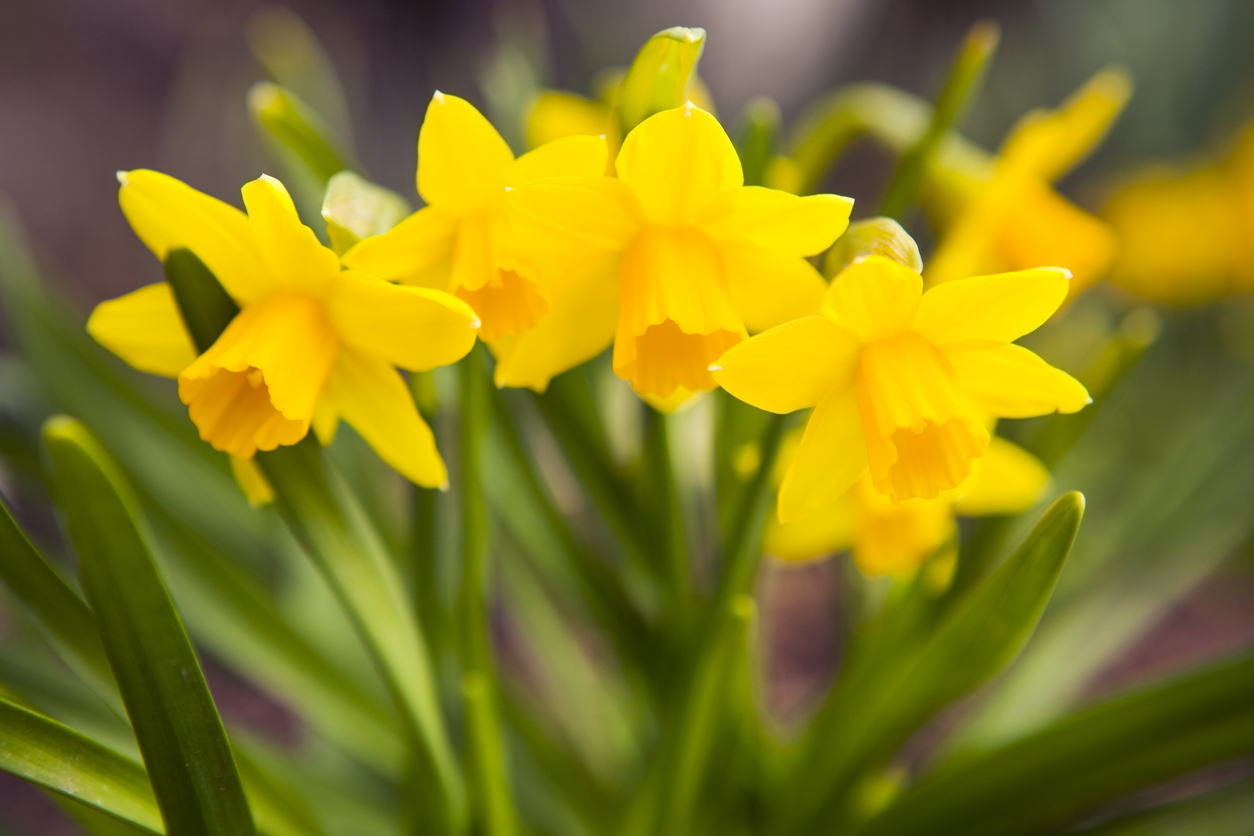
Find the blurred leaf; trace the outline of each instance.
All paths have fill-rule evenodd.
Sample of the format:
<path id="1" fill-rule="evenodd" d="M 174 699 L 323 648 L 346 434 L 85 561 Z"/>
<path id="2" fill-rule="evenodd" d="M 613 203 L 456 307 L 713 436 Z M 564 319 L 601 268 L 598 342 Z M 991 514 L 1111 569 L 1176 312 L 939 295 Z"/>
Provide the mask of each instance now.
<path id="1" fill-rule="evenodd" d="M 163 570 L 168 579 L 170 589 L 191 632 L 212 653 L 297 710 L 304 722 L 386 774 L 397 772 L 403 754 L 395 720 L 345 672 L 336 668 L 283 618 L 260 588 L 210 545 L 173 519 L 158 517 L 152 522 L 162 544 Z"/>
<path id="2" fill-rule="evenodd" d="M 230 474 L 224 457 L 201 442 L 172 389 L 158 388 L 167 384 L 130 371 L 87 336 L 80 319 L 41 282 L 10 217 L 0 212 L 0 294 L 12 338 L 51 398 L 54 408 L 79 416 L 123 464 L 137 484 L 171 514 L 203 534 L 234 559 L 254 565 L 265 560 L 265 547 L 270 542 L 266 516 L 250 509 Z"/>
<path id="3" fill-rule="evenodd" d="M 857 831 L 859 836 L 961 833 L 971 836 L 1007 836 L 1050 831 L 1097 803 L 1209 764 L 1254 753 L 1254 656 L 1111 700 L 1080 712 L 1029 737 L 979 756 L 962 758 L 933 772 L 898 797 L 890 807 Z"/>
<path id="4" fill-rule="evenodd" d="M 0 698 L 0 768 L 33 783 L 66 795 L 156 833 L 164 833 L 161 816 L 144 768 L 59 723 Z"/>
<path id="5" fill-rule="evenodd" d="M 1084 831 L 1087 836 L 1251 836 L 1254 832 L 1254 781 L 1247 779 L 1232 786 L 1206 792 L 1179 802 L 1157 806 L 1152 809 L 1118 817 Z"/>
<path id="6" fill-rule="evenodd" d="M 276 491 L 276 506 L 311 558 L 321 570 L 355 624 L 390 687 L 422 757 L 428 788 L 436 788 L 425 812 L 438 825 L 458 833 L 465 824 L 465 793 L 444 725 L 429 654 L 395 565 L 354 499 L 325 468 L 316 440 L 310 435 L 298 445 L 258 454 L 258 462 Z"/>
<path id="7" fill-rule="evenodd" d="M 746 108 L 736 135 L 736 146 L 744 175 L 744 186 L 766 186 L 766 173 L 769 161 L 774 156 L 781 132 L 781 114 L 778 106 L 771 98 L 759 97 L 750 101 Z"/>
<path id="8" fill-rule="evenodd" d="M 336 148 L 325 124 L 295 93 L 270 82 L 259 82 L 249 91 L 248 102 L 251 113 L 261 127 L 281 146 L 294 155 L 310 174 L 324 186 L 332 175 L 351 167 L 344 152 Z"/>
<path id="9" fill-rule="evenodd" d="M 163 264 L 166 278 L 174 295 L 183 320 L 199 353 L 207 351 L 239 312 L 239 307 L 221 286 L 208 268 L 191 250 L 180 247 L 167 251 Z"/>
<path id="10" fill-rule="evenodd" d="M 994 22 L 980 20 L 972 26 L 963 42 L 944 86 L 939 96 L 927 130 L 901 157 L 883 198 L 880 214 L 900 220 L 904 219 L 903 214 L 919 197 L 924 178 L 950 129 L 978 95 L 988 66 L 1000 40 L 1000 29 Z"/>
<path id="11" fill-rule="evenodd" d="M 342 171 L 333 175 L 328 181 L 321 211 L 333 249 L 341 256 L 361 239 L 385 233 L 411 213 L 412 209 L 407 201 L 397 193 L 369 181 L 352 171 Z"/>
<path id="12" fill-rule="evenodd" d="M 687 100 L 687 87 L 704 47 L 706 31 L 699 28 L 673 27 L 651 37 L 637 54 L 618 90 L 618 112 L 624 135 L 649 116 L 660 111 L 682 106 Z"/>
<path id="13" fill-rule="evenodd" d="M 76 593 L 31 544 L 12 517 L 6 505 L 0 501 L 0 576 L 22 605 L 23 614 L 73 671 L 82 679 L 121 717 L 125 717 L 125 709 L 117 692 L 113 674 L 90 612 Z"/>
<path id="14" fill-rule="evenodd" d="M 923 269 L 923 263 L 917 243 L 894 219 L 886 217 L 874 217 L 851 223 L 845 232 L 828 251 L 823 261 L 823 275 L 830 280 L 850 265 L 871 256 L 885 256 L 920 274 Z"/>
<path id="15" fill-rule="evenodd" d="M 845 796 L 858 777 L 888 756 L 898 744 L 941 708 L 980 685 L 1004 667 L 1025 646 L 1050 598 L 1083 516 L 1084 498 L 1075 492 L 1056 500 L 1015 554 L 971 592 L 923 643 L 897 648 L 888 656 L 885 676 L 862 678 L 858 688 L 839 688 L 833 697 L 836 722 L 810 749 L 811 755 L 795 773 L 806 789 L 797 792 L 796 804 L 787 813 L 791 831 L 812 832 L 820 821 L 840 820 L 850 814 Z"/>
<path id="16" fill-rule="evenodd" d="M 176 832 L 238 835 L 254 832 L 253 820 L 224 731 L 193 650 L 139 530 L 135 501 L 114 464 L 83 424 L 68 418 L 54 418 L 45 426 L 45 443 L 54 463 L 58 500 L 66 511 L 70 537 L 79 556 L 85 591 L 96 615 L 98 628 L 139 742 L 167 828 Z"/>
<path id="17" fill-rule="evenodd" d="M 250 48 L 274 81 L 298 94 L 329 125 L 339 143 L 352 148 L 352 135 L 348 101 L 337 71 L 326 51 L 310 28 L 295 12 L 281 6 L 266 6 L 254 13 L 248 24 L 247 35 Z"/>

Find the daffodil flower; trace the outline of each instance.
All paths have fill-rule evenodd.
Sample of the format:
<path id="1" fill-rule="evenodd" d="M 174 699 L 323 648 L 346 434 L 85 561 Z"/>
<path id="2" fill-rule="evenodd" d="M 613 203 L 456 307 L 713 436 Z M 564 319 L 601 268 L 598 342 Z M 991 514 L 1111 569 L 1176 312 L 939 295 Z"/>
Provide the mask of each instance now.
<path id="1" fill-rule="evenodd" d="M 778 507 L 780 521 L 788 523 L 837 500 L 868 467 L 873 488 L 896 502 L 917 498 L 931 499 L 964 483 L 989 445 L 986 417 L 1025 417 L 1078 410 L 1090 401 L 1086 389 L 1074 379 L 1012 341 L 1039 327 L 1066 299 L 1069 272 L 1055 267 L 955 280 L 923 292 L 922 276 L 889 258 L 874 255 L 847 268 L 832 281 L 819 315 L 798 319 L 754 337 L 728 351 L 713 368 L 714 378 L 732 395 L 761 409 L 782 414 L 814 406 L 796 457 L 781 486 Z"/>
<path id="2" fill-rule="evenodd" d="M 834 502 L 790 523 L 768 520 L 763 533 L 764 550 L 786 561 L 809 561 L 847 548 L 856 565 L 866 575 L 901 575 L 912 571 L 951 542 L 956 534 L 956 516 L 978 516 L 1019 513 L 1029 508 L 1039 497 L 1049 482 L 1049 474 L 1043 464 L 1028 452 L 998 436 L 992 436 L 985 455 L 978 460 L 971 476 L 961 485 L 932 499 L 918 498 L 896 502 L 876 491 L 866 470 L 850 489 Z M 783 475 L 794 459 L 799 437 L 795 433 L 778 459 Z"/>
<path id="3" fill-rule="evenodd" d="M 191 250 L 213 273 L 241 310 L 209 349 L 197 356 L 168 283 L 157 283 L 99 305 L 88 321 L 88 331 L 97 341 L 140 370 L 178 379 L 179 395 L 204 441 L 242 461 L 261 451 L 299 442 L 313 425 L 320 437 L 328 440 L 341 417 L 354 427 L 388 463 L 416 484 L 433 487 L 446 482 L 446 471 L 429 429 L 417 412 L 405 382 L 396 369 L 425 370 L 457 361 L 473 347 L 478 322 L 468 305 L 444 292 L 393 285 L 361 271 L 342 270 L 339 258 L 300 222 L 289 194 L 279 181 L 264 175 L 242 187 L 245 213 L 154 170 L 120 172 L 120 206 L 138 236 L 161 260 L 176 247 Z"/>
<path id="4" fill-rule="evenodd" d="M 1041 264 L 1057 264 L 1073 271 L 1072 296 L 1106 275 L 1117 250 L 1116 238 L 1107 224 L 1061 197 L 1051 185 L 1089 153 L 1099 143 L 1130 95 L 1130 83 L 1123 71 L 1107 69 L 1097 74 L 1056 111 L 1039 110 L 1027 114 L 1008 136 L 998 156 L 973 177 L 952 172 L 935 177 L 933 206 L 939 206 L 942 225 L 941 240 L 924 273 L 929 287 L 968 276 L 1024 269 Z"/>
<path id="5" fill-rule="evenodd" d="M 800 197 L 760 187 L 744 187 L 741 164 L 727 135 L 713 116 L 691 104 L 647 118 L 627 136 L 615 162 L 617 177 L 568 178 L 539 181 L 512 190 L 506 205 L 519 247 L 549 276 L 553 306 L 536 327 L 498 351 L 497 384 L 543 389 L 552 376 L 592 357 L 613 343 L 613 369 L 639 393 L 670 406 L 687 394 L 715 388 L 709 364 L 748 335 L 817 310 L 825 289 L 821 276 L 804 258 L 825 250 L 846 227 L 853 200 L 835 195 Z"/>
<path id="6" fill-rule="evenodd" d="M 1118 234 L 1122 246 L 1111 275 L 1113 282 L 1143 297 L 1170 304 L 1194 304 L 1216 300 L 1230 293 L 1254 291 L 1254 246 L 1251 242 L 1251 220 L 1254 216 L 1254 128 L 1249 128 L 1223 160 L 1185 169 L 1157 165 L 1133 175 L 1110 199 L 1102 213 Z"/>
<path id="7" fill-rule="evenodd" d="M 417 189 L 427 205 L 386 233 L 362 240 L 344 255 L 345 266 L 406 284 L 445 290 L 470 303 L 482 322 L 480 335 L 487 343 L 532 329 L 550 306 L 549 292 L 533 266 L 518 258 L 505 221 L 504 203 L 508 190 L 539 178 L 600 175 L 605 168 L 606 142 L 602 136 L 572 136 L 548 144 L 516 159 L 503 138 L 468 101 L 437 92 L 428 107 L 418 140 Z"/>

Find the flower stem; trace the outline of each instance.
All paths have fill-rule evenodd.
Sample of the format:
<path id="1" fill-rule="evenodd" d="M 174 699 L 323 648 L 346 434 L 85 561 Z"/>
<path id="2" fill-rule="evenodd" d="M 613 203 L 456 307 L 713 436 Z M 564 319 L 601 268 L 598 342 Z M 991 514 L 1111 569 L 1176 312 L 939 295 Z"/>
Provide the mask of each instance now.
<path id="1" fill-rule="evenodd" d="M 482 831 L 489 836 L 513 836 L 517 831 L 517 819 L 505 772 L 500 717 L 488 630 L 488 615 L 485 600 L 487 514 L 481 484 L 480 454 L 482 441 L 490 419 L 488 384 L 481 348 L 477 346 L 461 363 L 461 446 L 460 469 L 463 535 L 463 558 L 460 602 L 462 681 L 466 728 L 467 751 L 474 797 Z"/>
<path id="2" fill-rule="evenodd" d="M 1001 37 L 998 27 L 990 21 L 979 21 L 969 31 L 961 46 L 950 74 L 940 94 L 927 131 L 900 159 L 885 195 L 880 214 L 901 221 L 903 213 L 916 202 L 925 173 L 946 134 L 979 91 L 985 71 Z"/>

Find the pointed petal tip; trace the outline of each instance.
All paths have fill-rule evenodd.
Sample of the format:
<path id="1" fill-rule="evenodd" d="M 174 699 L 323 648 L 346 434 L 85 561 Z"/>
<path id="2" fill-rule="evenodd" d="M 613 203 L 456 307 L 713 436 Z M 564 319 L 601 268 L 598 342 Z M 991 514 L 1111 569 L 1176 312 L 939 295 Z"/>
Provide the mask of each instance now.
<path id="1" fill-rule="evenodd" d="M 469 324 L 471 329 L 476 330 L 481 327 L 481 320 L 477 316 L 473 316 Z"/>
<path id="2" fill-rule="evenodd" d="M 114 173 L 120 185 L 126 186 L 127 184 L 130 171 L 118 170 Z"/>
<path id="3" fill-rule="evenodd" d="M 724 368 L 716 363 L 710 365 L 707 370 L 711 372 L 715 372 L 722 371 Z"/>
<path id="4" fill-rule="evenodd" d="M 437 104 L 443 105 L 445 101 L 445 94 L 441 91 L 436 89 L 433 94 L 432 101 Z"/>
<path id="5" fill-rule="evenodd" d="M 438 490 L 443 493 L 447 493 L 450 489 L 450 482 L 446 479 L 438 486 Z"/>

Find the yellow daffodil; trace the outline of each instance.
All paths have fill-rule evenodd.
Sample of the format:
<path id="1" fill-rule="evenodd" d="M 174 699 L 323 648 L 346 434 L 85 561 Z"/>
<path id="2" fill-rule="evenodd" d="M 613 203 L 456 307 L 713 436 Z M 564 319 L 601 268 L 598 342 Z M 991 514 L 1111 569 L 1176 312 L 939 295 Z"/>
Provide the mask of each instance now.
<path id="1" fill-rule="evenodd" d="M 916 498 L 931 499 L 964 483 L 990 443 L 986 417 L 1023 417 L 1080 410 L 1090 400 L 1083 385 L 1012 341 L 1039 327 L 1066 299 L 1069 273 L 1056 267 L 956 280 L 923 292 L 922 276 L 889 258 L 874 256 L 849 266 L 832 281 L 819 315 L 797 319 L 733 347 L 713 368 L 716 381 L 733 395 L 761 409 L 781 414 L 814 406 L 795 459 L 781 485 L 778 518 L 787 523 L 838 500 L 868 467 L 873 488 L 897 502 Z"/>
<path id="2" fill-rule="evenodd" d="M 178 378 L 179 394 L 204 440 L 239 460 L 301 440 L 313 424 L 320 437 L 329 438 L 340 417 L 352 425 L 387 462 L 412 481 L 425 486 L 441 486 L 447 475 L 429 429 L 418 413 L 397 367 L 420 371 L 455 362 L 472 348 L 478 323 L 469 306 L 445 292 L 393 285 L 361 271 L 342 270 L 339 258 L 300 222 L 289 194 L 279 181 L 264 175 L 241 189 L 247 214 L 162 173 L 140 170 L 120 173 L 120 206 L 139 237 L 161 259 L 177 247 L 189 249 L 209 268 L 241 309 L 214 344 L 198 358 L 168 283 L 154 284 L 97 306 L 87 325 L 94 339 L 140 370 Z M 244 467 L 241 484 L 256 475 Z"/>
<path id="3" fill-rule="evenodd" d="M 852 488 L 831 504 L 813 511 L 799 521 L 783 523 L 769 519 L 763 534 L 764 550 L 790 562 L 810 560 L 848 548 L 853 559 L 865 575 L 897 575 L 910 572 L 953 540 L 956 534 L 955 515 L 972 516 L 1019 513 L 1034 504 L 1049 481 L 1048 471 L 1033 455 L 1000 437 L 992 436 L 985 455 L 977 461 L 972 475 L 959 487 L 930 499 L 911 499 L 895 503 L 875 489 L 866 470 Z M 780 479 L 793 460 L 800 437 L 794 433 L 779 459 Z"/>
<path id="4" fill-rule="evenodd" d="M 1089 153 L 1099 143 L 1129 97 L 1131 87 L 1125 72 L 1109 69 L 1098 73 L 1055 111 L 1039 110 L 1026 115 L 1007 138 L 998 156 L 972 177 L 953 173 L 936 178 L 934 201 L 940 208 L 942 229 L 938 246 L 924 274 L 929 287 L 968 276 L 1024 269 L 1041 264 L 1057 264 L 1073 272 L 1070 294 L 1074 295 L 1105 276 L 1116 253 L 1116 238 L 1108 225 L 1060 196 L 1051 185 Z"/>
<path id="5" fill-rule="evenodd" d="M 1122 246 L 1111 277 L 1115 283 L 1146 298 L 1171 304 L 1192 304 L 1215 300 L 1233 292 L 1254 292 L 1254 129 L 1248 129 L 1229 155 L 1222 161 L 1181 171 L 1157 166 L 1141 174 L 1111 197 L 1102 214 L 1118 233 Z"/>
<path id="6" fill-rule="evenodd" d="M 504 202 L 507 190 L 539 178 L 600 175 L 605 167 L 606 147 L 604 137 L 574 136 L 555 141 L 516 159 L 502 137 L 471 104 L 457 97 L 437 92 L 428 107 L 418 142 L 417 189 L 427 205 L 386 233 L 362 240 L 344 255 L 345 266 L 406 284 L 445 290 L 470 303 L 482 322 L 480 337 L 489 342 L 532 329 L 550 306 L 549 292 L 533 267 L 518 258 L 505 221 Z"/>
<path id="7" fill-rule="evenodd" d="M 708 365 L 747 335 L 816 311 L 826 289 L 820 275 L 804 258 L 824 251 L 847 226 L 852 200 L 834 195 L 800 197 L 760 187 L 744 187 L 740 162 L 727 135 L 713 116 L 691 104 L 651 116 L 628 134 L 615 162 L 617 177 L 568 178 L 534 182 L 512 190 L 506 203 L 519 246 L 549 276 L 553 306 L 534 329 L 501 348 L 496 373 L 498 385 L 544 388 L 552 376 L 592 357 L 613 343 L 613 369 L 638 392 L 668 407 L 687 394 L 715 387 Z"/>

